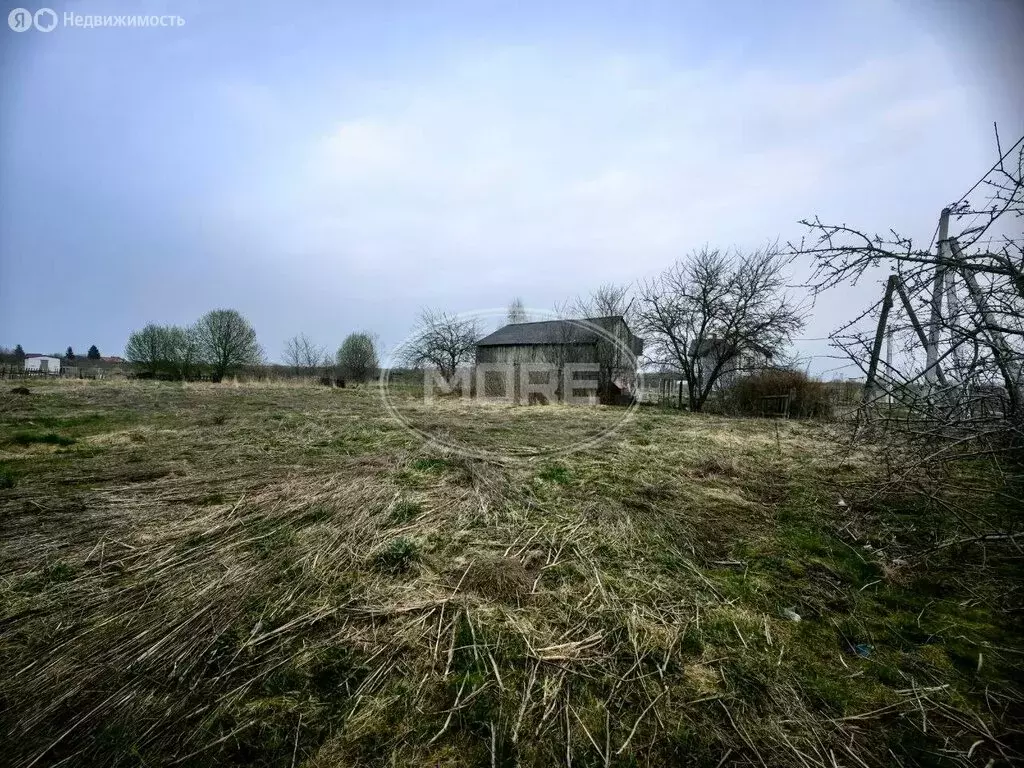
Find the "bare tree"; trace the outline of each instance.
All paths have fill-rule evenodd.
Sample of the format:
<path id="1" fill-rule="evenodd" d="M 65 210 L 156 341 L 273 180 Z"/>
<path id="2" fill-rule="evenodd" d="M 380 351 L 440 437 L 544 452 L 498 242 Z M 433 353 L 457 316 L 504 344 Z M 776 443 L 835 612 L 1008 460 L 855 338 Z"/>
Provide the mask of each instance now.
<path id="1" fill-rule="evenodd" d="M 612 402 L 612 386 L 615 379 L 621 377 L 632 379 L 636 373 L 637 355 L 632 344 L 632 339 L 619 337 L 620 328 L 616 325 L 608 325 L 607 318 L 621 317 L 631 332 L 638 327 L 636 304 L 630 285 L 604 283 L 594 290 L 587 301 L 578 302 L 577 311 L 584 317 L 598 318 L 597 322 L 605 331 L 596 348 L 599 371 L 600 389 L 604 402 Z"/>
<path id="2" fill-rule="evenodd" d="M 200 345 L 197 333 L 194 327 L 184 328 L 177 326 L 168 326 L 163 328 L 163 349 L 164 365 L 175 378 L 186 380 L 193 378 L 197 375 L 200 363 Z"/>
<path id="3" fill-rule="evenodd" d="M 572 321 L 557 325 L 554 333 L 557 340 L 549 353 L 549 359 L 557 366 L 560 380 L 567 364 L 580 362 L 597 363 L 598 387 L 602 402 L 615 402 L 615 389 L 612 385 L 618 380 L 634 381 L 641 341 L 632 331 L 638 326 L 629 287 L 604 283 L 588 297 L 580 297 L 554 306 L 555 313 L 560 319 Z M 585 339 L 593 341 L 596 336 L 595 359 L 583 361 L 579 359 L 579 344 Z M 620 316 L 626 324 L 625 330 L 616 319 Z"/>
<path id="4" fill-rule="evenodd" d="M 588 297 L 579 297 L 567 307 L 572 316 L 580 318 L 593 318 L 621 316 L 629 326 L 633 327 L 637 318 L 631 291 L 631 286 L 627 285 L 611 283 L 605 283 L 597 287 Z"/>
<path id="5" fill-rule="evenodd" d="M 519 324 L 529 322 L 524 303 L 521 297 L 515 297 L 507 308 L 506 319 L 507 324 Z"/>
<path id="6" fill-rule="evenodd" d="M 791 261 L 774 244 L 748 253 L 731 253 L 706 247 L 677 262 L 657 277 L 642 284 L 638 290 L 637 320 L 647 346 L 646 355 L 665 369 L 679 373 L 687 382 L 689 408 L 695 412 L 701 410 L 721 376 L 734 366 L 743 353 L 758 349 L 774 353 L 782 349 L 805 324 L 806 311 L 787 294 L 785 272 Z"/>
<path id="7" fill-rule="evenodd" d="M 417 368 L 428 366 L 436 367 L 446 379 L 450 380 L 459 365 L 473 360 L 476 343 L 481 335 L 477 318 L 464 318 L 435 310 L 426 309 L 422 311 L 413 334 L 397 351 L 398 358 L 406 365 Z"/>
<path id="8" fill-rule="evenodd" d="M 243 366 L 258 365 L 262 360 L 262 351 L 257 341 L 255 330 L 238 311 L 230 309 L 211 310 L 193 326 L 202 360 L 209 365 L 213 379 L 218 380 L 231 371 Z"/>
<path id="9" fill-rule="evenodd" d="M 301 333 L 289 339 L 286 343 L 283 355 L 284 362 L 293 369 L 297 376 L 305 371 L 313 374 L 321 364 L 326 356 L 326 350 L 312 342 L 305 334 Z"/>
<path id="10" fill-rule="evenodd" d="M 636 373 L 638 350 L 633 346 L 641 341 L 631 334 L 638 326 L 631 286 L 605 282 L 588 296 L 582 296 L 555 306 L 555 312 L 560 318 L 576 321 L 561 324 L 556 332 L 559 337 L 553 360 L 561 371 L 567 363 L 576 362 L 577 345 L 581 339 L 597 337 L 595 352 L 598 374 L 600 395 L 603 402 L 613 402 L 613 383 L 618 379 L 633 379 Z M 625 333 L 620 324 L 611 319 L 622 317 L 630 333 Z"/>
<path id="11" fill-rule="evenodd" d="M 168 325 L 162 326 L 151 323 L 130 335 L 125 351 L 126 358 L 150 376 L 162 375 L 169 378 L 186 379 L 194 377 L 197 372 L 200 361 L 199 343 L 194 329 Z"/>
<path id="12" fill-rule="evenodd" d="M 565 391 L 565 372 L 568 365 L 579 362 L 578 357 L 578 351 L 585 327 L 582 323 L 574 322 L 560 322 L 553 327 L 553 342 L 547 350 L 547 359 L 553 368 L 553 372 L 557 377 L 556 395 L 563 401 L 573 393 Z M 578 305 L 572 301 L 560 304 L 556 304 L 554 310 L 559 319 L 565 321 L 573 321 L 578 320 Z"/>
<path id="13" fill-rule="evenodd" d="M 125 357 L 138 368 L 151 376 L 155 376 L 160 370 L 166 359 L 166 328 L 149 322 L 143 329 L 131 333 L 125 348 Z"/>
<path id="14" fill-rule="evenodd" d="M 336 359 L 339 373 L 343 378 L 360 382 L 364 382 L 375 376 L 379 369 L 379 365 L 374 338 L 369 332 L 351 333 L 344 341 L 337 352 Z"/>

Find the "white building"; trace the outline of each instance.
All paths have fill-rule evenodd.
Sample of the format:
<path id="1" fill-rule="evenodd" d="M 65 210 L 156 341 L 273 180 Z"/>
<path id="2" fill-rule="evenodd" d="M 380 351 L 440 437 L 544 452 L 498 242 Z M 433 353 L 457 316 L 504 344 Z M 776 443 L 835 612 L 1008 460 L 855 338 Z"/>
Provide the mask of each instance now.
<path id="1" fill-rule="evenodd" d="M 46 373 L 59 376 L 61 368 L 61 359 L 53 356 L 38 354 L 27 354 L 24 360 L 24 370 L 34 372 Z"/>

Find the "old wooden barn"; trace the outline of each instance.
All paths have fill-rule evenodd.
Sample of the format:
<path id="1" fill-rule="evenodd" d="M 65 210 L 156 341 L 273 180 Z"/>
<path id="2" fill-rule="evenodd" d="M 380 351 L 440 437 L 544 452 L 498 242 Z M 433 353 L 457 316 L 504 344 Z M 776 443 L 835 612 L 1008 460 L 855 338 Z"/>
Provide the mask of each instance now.
<path id="1" fill-rule="evenodd" d="M 477 368 L 485 370 L 486 395 L 510 396 L 504 382 L 515 381 L 515 399 L 544 402 L 547 397 L 523 398 L 521 385 L 523 369 L 528 369 L 531 383 L 548 376 L 550 382 L 558 382 L 554 387 L 556 399 L 560 401 L 578 399 L 586 382 L 598 382 L 592 397 L 603 403 L 622 403 L 631 400 L 636 389 L 637 359 L 643 348 L 643 341 L 633 333 L 620 315 L 594 318 L 567 319 L 509 324 L 480 340 L 476 347 Z M 580 381 L 580 387 L 574 387 L 573 397 L 567 397 L 565 381 Z"/>

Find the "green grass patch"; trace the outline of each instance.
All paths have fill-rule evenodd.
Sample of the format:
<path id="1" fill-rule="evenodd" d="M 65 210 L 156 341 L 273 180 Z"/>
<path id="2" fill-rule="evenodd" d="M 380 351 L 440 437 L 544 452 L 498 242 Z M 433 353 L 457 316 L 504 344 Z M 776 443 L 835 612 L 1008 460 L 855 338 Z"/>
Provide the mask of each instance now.
<path id="1" fill-rule="evenodd" d="M 420 547 L 416 542 L 406 537 L 398 537 L 388 542 L 386 546 L 374 556 L 374 564 L 377 569 L 388 573 L 399 574 L 408 572 L 420 557 Z"/>
<path id="2" fill-rule="evenodd" d="M 19 592 L 36 593 L 44 591 L 53 586 L 66 583 L 75 579 L 77 572 L 73 566 L 61 560 L 57 560 L 46 564 L 41 570 L 33 572 L 22 579 L 18 585 Z"/>
<path id="3" fill-rule="evenodd" d="M 399 524 L 405 524 L 411 522 L 421 515 L 423 511 L 423 507 L 420 502 L 409 500 L 400 500 L 394 506 L 391 511 L 390 516 L 391 520 Z"/>
<path id="4" fill-rule="evenodd" d="M 457 465 L 448 459 L 435 457 L 417 458 L 412 464 L 412 468 L 417 471 L 432 473 L 440 473 L 457 469 Z"/>
<path id="5" fill-rule="evenodd" d="M 538 473 L 538 478 L 545 481 L 563 485 L 570 483 L 570 474 L 568 469 L 562 466 L 553 464 L 543 467 Z"/>
<path id="6" fill-rule="evenodd" d="M 15 445 L 26 447 L 32 445 L 37 444 L 61 446 L 68 446 L 73 444 L 77 441 L 73 438 L 52 432 L 18 431 L 11 437 L 9 442 Z"/>

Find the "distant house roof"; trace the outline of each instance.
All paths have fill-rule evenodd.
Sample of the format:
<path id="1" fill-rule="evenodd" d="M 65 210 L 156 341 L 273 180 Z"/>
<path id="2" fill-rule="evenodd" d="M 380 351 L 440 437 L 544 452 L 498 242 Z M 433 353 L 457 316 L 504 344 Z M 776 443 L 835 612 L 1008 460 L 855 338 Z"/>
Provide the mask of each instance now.
<path id="1" fill-rule="evenodd" d="M 552 345 L 557 344 L 594 344 L 604 337 L 598 329 L 608 327 L 611 322 L 623 319 L 618 316 L 596 318 L 570 319 L 508 324 L 479 341 L 476 346 Z"/>
<path id="2" fill-rule="evenodd" d="M 695 355 L 699 357 L 716 356 L 728 351 L 730 345 L 725 339 L 717 338 L 702 339 L 699 344 L 696 340 L 692 342 L 689 347 L 688 353 L 691 357 Z M 772 350 L 758 343 L 746 343 L 740 345 L 741 349 L 759 352 L 769 358 L 773 357 Z"/>
<path id="3" fill-rule="evenodd" d="M 29 353 L 24 356 L 25 359 L 40 358 L 45 358 L 60 359 L 56 356 L 47 354 L 35 353 Z"/>
<path id="4" fill-rule="evenodd" d="M 100 358 L 101 361 L 109 363 L 122 363 L 126 362 L 124 358 L 117 356 L 105 356 Z"/>

